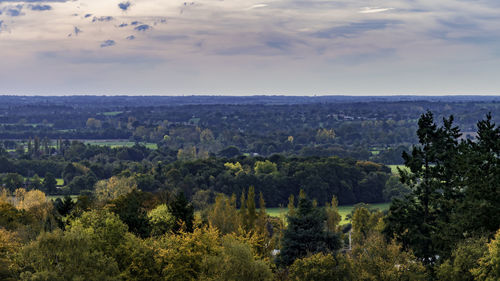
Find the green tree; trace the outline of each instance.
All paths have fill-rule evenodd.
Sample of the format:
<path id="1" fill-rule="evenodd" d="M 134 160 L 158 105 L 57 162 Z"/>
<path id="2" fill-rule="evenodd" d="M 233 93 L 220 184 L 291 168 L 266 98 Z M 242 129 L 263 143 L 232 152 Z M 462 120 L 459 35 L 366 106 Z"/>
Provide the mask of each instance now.
<path id="1" fill-rule="evenodd" d="M 169 206 L 169 210 L 175 218 L 177 223 L 173 230 L 176 231 L 180 230 L 181 226 L 184 225 L 186 231 L 191 232 L 193 231 L 194 217 L 194 209 L 191 203 L 189 203 L 185 197 L 184 193 L 180 192 Z"/>
<path id="2" fill-rule="evenodd" d="M 477 267 L 480 258 L 487 252 L 487 240 L 483 238 L 481 239 L 468 239 L 461 242 L 455 248 L 452 253 L 450 258 L 440 264 L 436 271 L 437 279 L 441 281 L 473 281 L 474 279 L 471 270 Z"/>
<path id="3" fill-rule="evenodd" d="M 500 280 L 500 230 L 498 230 L 496 234 L 494 239 L 487 245 L 488 249 L 483 257 L 480 258 L 477 268 L 472 269 L 472 272 L 475 278 L 474 280 L 483 281 L 491 281 Z"/>
<path id="4" fill-rule="evenodd" d="M 209 269 L 207 278 L 201 278 L 207 280 L 212 280 L 231 281 L 235 280 L 246 281 L 269 281 L 273 280 L 272 272 L 268 264 L 261 260 L 256 260 L 253 255 L 251 249 L 248 245 L 229 237 L 223 237 L 222 244 L 221 254 L 213 256 L 208 258 L 206 267 Z"/>
<path id="5" fill-rule="evenodd" d="M 175 219 L 169 210 L 166 204 L 162 204 L 157 206 L 152 210 L 148 212 L 147 216 L 149 220 L 149 224 L 151 225 L 151 234 L 155 236 L 162 235 L 166 233 L 172 229 L 176 225 Z"/>
<path id="6" fill-rule="evenodd" d="M 54 281 L 77 280 L 120 280 L 119 276 L 120 272 L 116 261 L 94 247 L 91 237 L 92 235 L 87 232 L 72 232 L 66 233 L 59 230 L 51 233 L 43 233 L 33 242 L 27 246 L 21 251 L 19 268 L 21 272 L 19 280 L 33 281 L 38 280 Z"/>
<path id="7" fill-rule="evenodd" d="M 52 173 L 48 172 L 45 175 L 43 182 L 43 189 L 49 194 L 53 194 L 57 192 L 57 187 L 56 189 L 57 183 L 57 181 L 55 177 Z"/>
<path id="8" fill-rule="evenodd" d="M 342 255 L 335 256 L 330 253 L 326 254 L 322 253 L 318 253 L 313 255 L 295 260 L 289 269 L 289 279 L 299 281 L 336 281 L 353 280 L 351 265 L 347 259 Z"/>
<path id="9" fill-rule="evenodd" d="M 449 255 L 451 244 L 456 234 L 448 228 L 451 215 L 456 205 L 452 204 L 458 197 L 457 193 L 460 188 L 456 183 L 459 161 L 457 162 L 459 129 L 453 126 L 453 117 L 443 120 L 443 127 L 438 127 L 434 122 L 433 115 L 430 111 L 421 116 L 418 122 L 419 127 L 417 133 L 419 140 L 419 145 L 412 148 L 411 154 L 404 152 L 403 156 L 406 166 L 410 168 L 411 172 L 401 171 L 401 181 L 412 189 L 412 193 L 401 200 L 394 200 L 387 217 L 385 233 L 395 236 L 404 246 L 412 249 L 417 257 L 421 258 L 428 264 L 432 264 L 438 255 L 442 257 Z"/>
<path id="10" fill-rule="evenodd" d="M 325 214 L 320 208 L 314 207 L 311 201 L 302 193 L 299 200 L 298 206 L 294 215 L 288 215 L 288 225 L 283 234 L 282 245 L 279 260 L 280 265 L 291 265 L 297 258 L 301 258 L 313 253 L 323 252 L 327 253 L 336 251 L 342 246 L 338 235 L 333 233 L 326 232 L 324 227 L 325 221 Z"/>

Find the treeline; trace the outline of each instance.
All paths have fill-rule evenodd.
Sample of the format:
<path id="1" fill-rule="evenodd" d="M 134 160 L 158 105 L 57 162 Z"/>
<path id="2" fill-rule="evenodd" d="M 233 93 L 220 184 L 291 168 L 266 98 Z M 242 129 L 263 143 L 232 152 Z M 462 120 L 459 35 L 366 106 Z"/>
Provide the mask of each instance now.
<path id="1" fill-rule="evenodd" d="M 64 187 L 55 190 L 55 194 L 79 194 L 83 191 L 93 191 L 97 182 L 116 176 L 130 178 L 144 191 L 172 190 L 182 190 L 187 197 L 196 201 L 201 205 L 211 203 L 217 193 L 240 195 L 244 189 L 253 186 L 267 198 L 269 206 L 276 207 L 286 205 L 289 194 L 297 194 L 303 189 L 322 204 L 333 195 L 339 198 L 339 204 L 370 203 L 388 202 L 391 198 L 401 196 L 406 190 L 404 186 L 388 180 L 392 177 L 390 168 L 383 165 L 367 161 L 360 161 L 335 157 L 286 157 L 279 155 L 274 155 L 268 158 L 242 156 L 230 159 L 218 157 L 188 161 L 178 160 L 172 161 L 171 154 L 163 154 L 161 149 L 153 151 L 140 147 L 111 149 L 74 143 L 62 153 L 60 158 L 49 158 L 45 160 L 0 158 L 0 177 L 5 187 L 13 191 L 16 187 L 41 188 L 34 177 L 43 177 L 49 173 L 64 180 Z M 43 190 L 53 195 L 54 190 Z M 163 162 L 157 159 L 168 160 Z"/>
<path id="2" fill-rule="evenodd" d="M 474 125 L 485 111 L 496 111 L 499 105 L 496 100 L 469 100 L 448 98 L 416 101 L 403 101 L 399 98 L 389 99 L 359 99 L 347 98 L 338 100 L 320 99 L 316 102 L 310 102 L 300 98 L 293 102 L 255 104 L 242 99 L 242 104 L 237 104 L 237 99 L 220 99 L 222 104 L 214 104 L 203 98 L 198 101 L 182 102 L 182 97 L 174 104 L 166 104 L 164 100 L 146 96 L 140 101 L 134 98 L 114 97 L 89 97 L 100 106 L 91 107 L 81 103 L 84 98 L 74 97 L 75 103 L 71 103 L 72 98 L 47 98 L 43 104 L 34 104 L 28 101 L 6 98 L 9 102 L 9 107 L 0 108 L 0 139 L 28 139 L 37 136 L 41 138 L 58 139 L 128 139 L 132 141 L 159 143 L 174 151 L 196 149 L 200 155 L 215 154 L 230 146 L 236 147 L 241 153 L 257 153 L 266 157 L 276 153 L 305 156 L 335 156 L 382 162 L 386 164 L 400 164 L 400 155 L 390 153 L 377 157 L 388 149 L 398 150 L 417 142 L 415 133 L 419 113 L 430 108 L 439 116 L 445 116 L 451 113 L 457 114 L 459 123 L 470 138 L 474 138 Z"/>

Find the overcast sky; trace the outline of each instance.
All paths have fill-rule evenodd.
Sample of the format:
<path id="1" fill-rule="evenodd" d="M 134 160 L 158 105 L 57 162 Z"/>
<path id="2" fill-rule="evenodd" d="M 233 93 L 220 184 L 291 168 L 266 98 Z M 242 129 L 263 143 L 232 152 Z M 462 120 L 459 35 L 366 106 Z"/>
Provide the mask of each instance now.
<path id="1" fill-rule="evenodd" d="M 500 94 L 500 0 L 275 0 L 267 1 L 245 0 L 204 0 L 189 2 L 178 0 L 136 0 L 130 1 L 98 0 L 36 0 L 22 1 L 0 0 L 0 94 L 41 94 L 45 95 L 92 94 L 184 95 L 197 94 L 238 95 L 273 94 L 288 95 L 319 95 L 342 94 L 352 95 L 393 94 Z"/>

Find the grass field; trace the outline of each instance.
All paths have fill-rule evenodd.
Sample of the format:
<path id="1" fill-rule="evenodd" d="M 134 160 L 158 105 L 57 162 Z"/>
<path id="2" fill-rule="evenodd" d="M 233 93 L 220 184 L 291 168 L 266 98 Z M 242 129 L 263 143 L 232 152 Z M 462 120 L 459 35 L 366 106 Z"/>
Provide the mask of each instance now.
<path id="1" fill-rule="evenodd" d="M 121 141 L 119 140 L 115 141 L 109 140 L 111 141 L 103 140 L 86 140 L 85 143 L 88 144 L 102 146 L 108 146 L 112 148 L 123 147 L 131 147 L 135 145 L 135 142 L 125 141 Z M 146 143 L 142 142 L 139 144 L 145 145 L 147 148 L 152 149 L 157 149 L 157 144 L 153 143 Z"/>
<path id="2" fill-rule="evenodd" d="M 64 180 L 61 178 L 56 178 L 57 186 L 61 186 L 64 185 Z M 43 183 L 44 178 L 42 177 L 40 179 Z M 26 181 L 26 178 L 25 179 Z"/>
<path id="3" fill-rule="evenodd" d="M 404 165 L 386 165 L 391 168 L 391 172 L 395 175 L 399 175 L 399 173 L 397 169 L 398 167 L 402 170 L 408 171 L 408 172 L 410 171 L 409 168 Z"/>
<path id="4" fill-rule="evenodd" d="M 50 200 L 57 200 L 55 199 L 60 198 L 61 200 L 66 196 L 64 195 L 48 195 L 50 196 L 45 196 Z M 75 201 L 77 200 L 78 196 L 79 195 L 70 195 L 71 198 Z"/>
<path id="5" fill-rule="evenodd" d="M 347 215 L 351 213 L 354 208 L 354 205 L 347 205 L 345 206 L 340 206 L 338 207 L 340 215 L 342 216 L 342 219 L 341 224 L 346 224 L 351 222 L 348 218 L 347 220 Z M 288 211 L 288 208 L 268 208 L 266 210 L 269 215 L 275 217 L 280 217 L 286 215 Z M 388 210 L 390 206 L 390 203 L 382 203 L 378 204 L 370 204 L 370 207 L 378 209 L 382 211 Z"/>
<path id="6" fill-rule="evenodd" d="M 124 112 L 122 111 L 113 111 L 111 112 L 106 112 L 102 113 L 102 115 L 107 116 L 115 116 L 120 114 Z"/>

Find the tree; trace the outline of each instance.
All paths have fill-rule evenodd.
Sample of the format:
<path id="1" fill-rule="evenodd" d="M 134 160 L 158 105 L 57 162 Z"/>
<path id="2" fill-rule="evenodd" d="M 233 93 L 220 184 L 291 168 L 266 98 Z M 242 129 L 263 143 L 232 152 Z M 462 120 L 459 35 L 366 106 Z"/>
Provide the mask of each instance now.
<path id="1" fill-rule="evenodd" d="M 464 197 L 459 207 L 458 214 L 453 218 L 459 226 L 457 232 L 462 233 L 466 233 L 472 237 L 485 235 L 491 238 L 499 227 L 500 229 L 500 199 L 500 160 L 500 128 L 493 123 L 491 115 L 489 113 L 484 120 L 478 122 L 477 141 L 468 141 L 467 146 L 464 146 L 463 159 L 464 164 L 460 172 L 463 177 Z"/>
<path id="2" fill-rule="evenodd" d="M 382 235 L 376 232 L 374 232 L 368 236 L 365 244 L 361 246 L 354 246 L 352 253 L 352 266 L 355 270 L 353 280 L 366 281 L 379 280 L 392 281 L 409 280 L 407 281 L 427 280 L 426 269 L 423 265 L 411 252 L 402 251 L 402 246 L 394 241 L 387 243 Z"/>
<path id="3" fill-rule="evenodd" d="M 338 202 L 335 196 L 333 196 L 330 204 L 327 202 L 325 207 L 326 217 L 327 230 L 330 232 L 337 232 L 338 226 L 342 219 L 341 215 L 339 214 L 338 207 Z"/>
<path id="4" fill-rule="evenodd" d="M 19 237 L 17 236 L 15 232 L 8 231 L 0 228 L 0 279 L 7 281 L 12 281 L 16 280 L 15 276 L 15 272 L 16 267 L 14 258 L 16 254 L 21 246 L 21 242 Z"/>
<path id="5" fill-rule="evenodd" d="M 277 173 L 277 167 L 276 163 L 274 163 L 268 160 L 264 160 L 266 161 L 258 161 L 255 163 L 254 170 L 256 175 L 272 175 Z"/>
<path id="6" fill-rule="evenodd" d="M 147 215 L 149 220 L 149 224 L 151 225 L 151 235 L 156 236 L 162 235 L 166 233 L 172 229 L 176 225 L 175 219 L 168 209 L 167 204 L 163 204 L 156 206 L 153 210 L 149 211 Z"/>
<path id="7" fill-rule="evenodd" d="M 268 264 L 261 260 L 257 260 L 255 259 L 249 246 L 230 237 L 224 237 L 222 240 L 221 254 L 214 256 L 208 258 L 207 265 L 209 269 L 209 273 L 207 277 L 211 280 L 231 281 L 235 280 L 246 281 L 269 281 L 273 280 L 272 276 L 272 272 Z"/>
<path id="8" fill-rule="evenodd" d="M 96 198 L 100 201 L 104 202 L 116 199 L 123 195 L 129 194 L 133 190 L 137 188 L 137 185 L 135 181 L 132 177 L 122 177 L 114 176 L 109 179 L 100 181 L 95 184 L 95 192 Z"/>
<path id="9" fill-rule="evenodd" d="M 444 240 L 453 240 L 456 234 L 448 228 L 451 214 L 456 206 L 452 203 L 457 199 L 460 188 L 457 184 L 458 174 L 458 139 L 460 132 L 458 128 L 453 126 L 453 116 L 443 120 L 443 127 L 438 127 L 434 122 L 433 115 L 430 111 L 421 116 L 418 122 L 419 127 L 417 133 L 419 140 L 419 146 L 413 146 L 411 154 L 404 152 L 403 157 L 406 165 L 412 172 L 400 171 L 401 181 L 412 189 L 412 193 L 401 200 L 394 200 L 386 220 L 386 227 L 385 232 L 390 236 L 394 235 L 405 247 L 412 249 L 417 257 L 421 258 L 428 264 L 432 264 L 438 255 L 442 257 L 449 255 L 451 243 Z"/>
<path id="10" fill-rule="evenodd" d="M 105 280 L 110 281 L 115 280 L 119 280 L 119 270 L 115 260 L 97 249 L 93 247 L 91 238 L 88 232 L 72 232 L 66 233 L 59 230 L 51 233 L 43 233 L 32 243 L 23 249 L 21 253 L 20 262 L 21 272 L 19 280 L 33 281 L 38 280 L 54 281 L 77 280 Z"/>
<path id="11" fill-rule="evenodd" d="M 483 238 L 479 239 L 468 239 L 459 243 L 452 252 L 451 257 L 439 265 L 436 270 L 437 279 L 441 281 L 473 281 L 474 277 L 471 271 L 478 266 L 479 260 L 487 251 L 487 240 Z"/>
<path id="12" fill-rule="evenodd" d="M 283 235 L 281 252 L 279 258 L 279 264 L 284 265 L 291 265 L 297 258 L 301 258 L 314 253 L 322 252 L 326 253 L 336 251 L 342 246 L 338 235 L 332 233 L 326 232 L 324 228 L 325 216 L 321 209 L 315 207 L 302 191 L 296 211 L 295 215 L 288 215 L 288 225 Z"/>
<path id="13" fill-rule="evenodd" d="M 253 229 L 255 227 L 255 223 L 257 219 L 257 215 L 255 201 L 255 191 L 253 186 L 249 186 L 248 193 L 246 203 L 246 207 L 247 217 L 246 221 L 247 221 L 246 229 L 249 230 Z"/>
<path id="14" fill-rule="evenodd" d="M 477 268 L 472 269 L 472 273 L 477 281 L 491 281 L 500 280 L 500 230 L 498 230 L 496 234 L 494 239 L 487 245 L 488 248 L 484 256 L 480 258 L 479 263 Z"/>
<path id="15" fill-rule="evenodd" d="M 181 228 L 183 225 L 188 233 L 193 231 L 194 215 L 194 209 L 191 203 L 189 203 L 182 192 L 177 195 L 173 201 L 169 206 L 169 210 L 175 218 L 177 223 L 173 230 L 178 232 Z"/>
<path id="16" fill-rule="evenodd" d="M 57 191 L 57 182 L 55 177 L 52 173 L 48 172 L 45 175 L 43 182 L 43 189 L 49 194 L 55 194 Z"/>
<path id="17" fill-rule="evenodd" d="M 239 222 L 240 222 L 238 214 L 236 207 L 236 197 L 234 194 L 231 198 L 227 198 L 224 194 L 219 194 L 216 198 L 214 203 L 208 214 L 207 218 L 209 223 L 211 227 L 215 227 L 223 234 L 227 234 L 232 233 L 236 231 L 240 225 Z"/>
<path id="18" fill-rule="evenodd" d="M 379 227 L 382 223 L 383 214 L 379 211 L 371 212 L 366 208 L 362 207 L 357 207 L 354 211 L 352 218 L 352 238 L 353 244 L 358 245 L 364 245 L 365 241 L 370 234 L 377 231 Z"/>
<path id="19" fill-rule="evenodd" d="M 318 253 L 313 255 L 295 260 L 289 269 L 289 279 L 299 281 L 334 281 L 353 280 L 351 265 L 348 260 L 341 255 L 336 256 L 330 253 L 326 254 L 322 253 Z"/>

